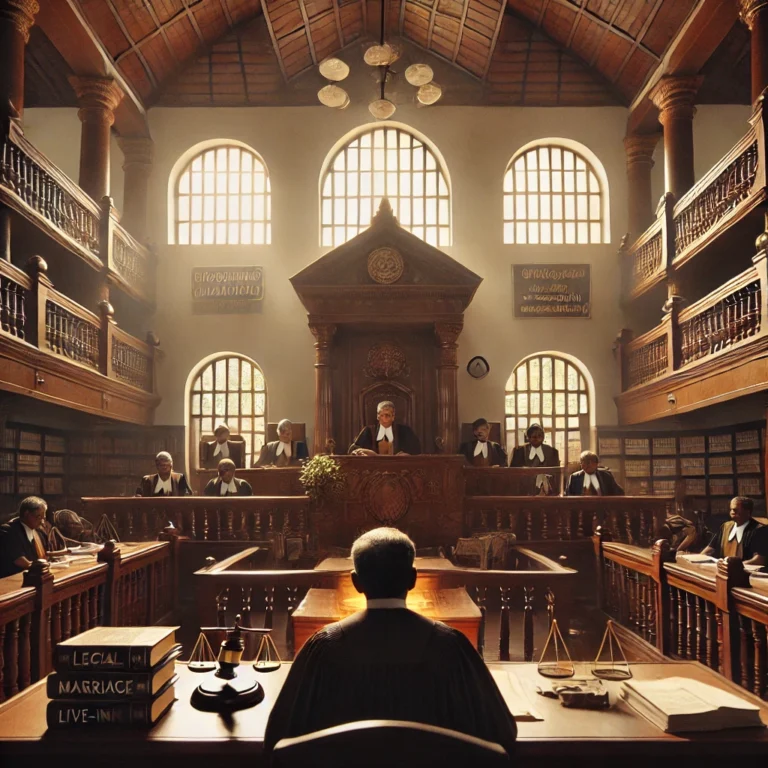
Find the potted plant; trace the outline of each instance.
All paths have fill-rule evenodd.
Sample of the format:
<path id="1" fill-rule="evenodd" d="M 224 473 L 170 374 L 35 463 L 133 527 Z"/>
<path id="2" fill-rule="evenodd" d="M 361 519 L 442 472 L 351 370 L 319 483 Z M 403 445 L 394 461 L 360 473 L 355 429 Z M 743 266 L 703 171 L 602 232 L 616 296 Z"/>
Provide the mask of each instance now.
<path id="1" fill-rule="evenodd" d="M 339 496 L 344 488 L 345 476 L 339 463 L 330 455 L 320 454 L 303 463 L 299 479 L 306 493 L 314 503 L 319 504 Z"/>

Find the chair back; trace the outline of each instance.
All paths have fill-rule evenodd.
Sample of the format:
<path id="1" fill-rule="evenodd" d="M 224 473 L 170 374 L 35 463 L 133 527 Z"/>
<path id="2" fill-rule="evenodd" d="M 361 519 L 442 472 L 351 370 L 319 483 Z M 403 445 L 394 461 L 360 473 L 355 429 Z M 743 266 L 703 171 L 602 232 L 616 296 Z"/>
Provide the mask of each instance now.
<path id="1" fill-rule="evenodd" d="M 305 423 L 292 422 L 292 441 L 306 442 L 306 427 Z M 273 442 L 278 440 L 277 423 L 267 423 L 266 440 L 268 442 Z"/>
<path id="2" fill-rule="evenodd" d="M 471 765 L 486 768 L 509 768 L 510 763 L 506 752 L 500 745 L 448 729 L 411 722 L 388 720 L 370 720 L 350 723 L 278 742 L 273 752 L 272 768 L 362 768 L 428 768 L 433 765 L 442 768 L 466 768 Z"/>
<path id="3" fill-rule="evenodd" d="M 501 422 L 489 422 L 490 429 L 489 440 L 503 445 L 501 434 Z M 474 435 L 471 423 L 462 423 L 461 428 L 461 443 L 473 441 Z"/>
<path id="4" fill-rule="evenodd" d="M 201 435 L 199 446 L 198 457 L 199 467 L 203 466 L 205 460 L 205 456 L 204 452 L 206 444 L 217 440 L 214 434 Z M 246 450 L 244 437 L 238 434 L 230 434 L 229 441 L 243 444 L 243 455 L 245 458 Z"/>

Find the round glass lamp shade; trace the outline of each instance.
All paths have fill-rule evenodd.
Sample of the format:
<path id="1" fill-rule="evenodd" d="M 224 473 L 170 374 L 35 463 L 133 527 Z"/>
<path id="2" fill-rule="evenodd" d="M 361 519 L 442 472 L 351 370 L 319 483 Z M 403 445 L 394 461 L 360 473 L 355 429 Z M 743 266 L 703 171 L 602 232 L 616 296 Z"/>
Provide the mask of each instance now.
<path id="1" fill-rule="evenodd" d="M 398 52 L 388 43 L 370 46 L 365 52 L 364 57 L 365 63 L 371 66 L 387 66 L 393 63 L 399 56 Z"/>
<path id="2" fill-rule="evenodd" d="M 375 119 L 385 120 L 391 117 L 396 112 L 396 107 L 392 102 L 387 99 L 379 99 L 369 103 L 369 111 Z"/>
<path id="3" fill-rule="evenodd" d="M 350 101 L 349 96 L 343 88 L 335 85 L 327 85 L 318 91 L 318 99 L 325 106 L 337 109 L 343 109 L 347 107 Z"/>
<path id="4" fill-rule="evenodd" d="M 431 105 L 436 103 L 442 96 L 442 90 L 440 86 L 433 82 L 420 86 L 417 94 L 417 98 L 420 103 L 426 105 Z"/>
<path id="5" fill-rule="evenodd" d="M 329 81 L 339 82 L 347 78 L 350 72 L 349 66 L 343 60 L 333 57 L 323 60 L 319 65 L 320 74 Z"/>
<path id="6" fill-rule="evenodd" d="M 408 83 L 417 87 L 425 85 L 431 82 L 434 76 L 433 70 L 428 64 L 416 63 L 408 67 L 405 71 L 405 77 Z"/>

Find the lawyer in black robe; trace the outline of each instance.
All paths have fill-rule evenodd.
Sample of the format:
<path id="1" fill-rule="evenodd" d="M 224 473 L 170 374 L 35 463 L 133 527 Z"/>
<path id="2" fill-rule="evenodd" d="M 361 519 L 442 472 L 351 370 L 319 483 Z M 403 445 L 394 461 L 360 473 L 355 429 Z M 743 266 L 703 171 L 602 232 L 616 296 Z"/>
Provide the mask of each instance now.
<path id="1" fill-rule="evenodd" d="M 539 424 L 531 424 L 526 431 L 527 442 L 522 446 L 516 447 L 513 451 L 510 463 L 511 467 L 560 467 L 559 452 L 554 448 L 544 443 L 544 432 Z"/>
<path id="2" fill-rule="evenodd" d="M 583 451 L 580 457 L 581 470 L 573 473 L 570 477 L 565 492 L 566 496 L 592 495 L 609 496 L 624 496 L 624 490 L 616 481 L 611 472 L 606 469 L 598 468 L 599 458 L 596 454 L 590 451 Z M 593 486 L 596 479 L 599 488 L 597 489 Z"/>
<path id="3" fill-rule="evenodd" d="M 468 463 L 473 466 L 488 467 L 498 466 L 507 467 L 507 455 L 505 449 L 498 443 L 489 440 L 490 425 L 486 419 L 480 418 L 472 423 L 474 439 L 461 444 L 458 452 L 463 455 Z"/>
<path id="4" fill-rule="evenodd" d="M 47 507 L 46 503 L 37 497 L 30 497 L 21 502 L 19 509 L 19 516 L 0 526 L 0 578 L 25 571 L 36 559 L 45 559 L 49 546 L 48 539 L 40 526 L 45 518 Z"/>

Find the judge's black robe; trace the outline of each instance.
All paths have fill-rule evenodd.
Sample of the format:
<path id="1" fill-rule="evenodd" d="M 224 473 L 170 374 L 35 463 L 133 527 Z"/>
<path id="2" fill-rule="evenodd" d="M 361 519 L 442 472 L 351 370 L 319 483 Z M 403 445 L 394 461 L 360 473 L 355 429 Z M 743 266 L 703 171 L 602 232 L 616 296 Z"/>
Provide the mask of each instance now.
<path id="1" fill-rule="evenodd" d="M 224 458 L 221 454 L 215 455 L 215 451 L 217 446 L 217 441 L 202 443 L 201 460 L 201 469 L 216 469 L 220 461 Z M 226 441 L 229 450 L 229 454 L 228 458 L 234 462 L 236 467 L 241 469 L 245 468 L 245 442 Z"/>
<path id="2" fill-rule="evenodd" d="M 421 447 L 419 439 L 410 427 L 404 424 L 392 423 L 393 439 L 393 455 L 403 452 L 412 455 L 417 455 L 421 453 Z M 358 448 L 369 449 L 378 453 L 378 444 L 377 440 L 379 425 L 375 424 L 363 428 L 349 448 L 347 453 L 351 453 Z"/>
<path id="3" fill-rule="evenodd" d="M 488 462 L 487 466 L 498 466 L 507 467 L 507 455 L 505 449 L 498 443 L 489 440 L 487 441 L 488 449 Z M 474 454 L 476 446 L 479 442 L 476 438 L 472 440 L 461 444 L 458 452 L 463 455 L 471 466 L 474 462 Z"/>
<path id="4" fill-rule="evenodd" d="M 540 466 L 549 467 L 556 467 L 560 466 L 559 454 L 557 450 L 549 445 L 543 444 L 541 446 L 544 457 L 543 464 L 536 455 L 532 461 L 530 457 L 531 444 L 526 443 L 522 446 L 516 447 L 513 452 L 510 463 L 510 467 L 536 467 Z"/>
<path id="5" fill-rule="evenodd" d="M 278 460 L 277 454 L 277 450 L 280 444 L 280 440 L 269 442 L 262 446 L 259 457 L 253 464 L 254 467 L 275 466 Z M 300 462 L 309 458 L 309 453 L 306 443 L 302 441 L 291 441 L 291 455 L 288 466 L 297 466 Z"/>
<path id="6" fill-rule="evenodd" d="M 16 560 L 22 556 L 34 563 L 39 558 L 34 542 L 30 541 L 25 528 L 20 518 L 16 517 L 0 527 L 0 578 L 22 572 L 25 569 L 15 564 Z M 45 551 L 49 551 L 49 542 L 44 531 L 38 528 L 36 532 Z"/>
<path id="7" fill-rule="evenodd" d="M 597 477 L 602 496 L 624 496 L 624 489 L 619 485 L 609 470 L 598 468 L 595 473 Z M 578 496 L 583 495 L 585 471 L 580 470 L 575 472 L 570 477 L 565 492 L 565 496 Z"/>
<path id="8" fill-rule="evenodd" d="M 311 637 L 297 655 L 268 720 L 265 736 L 265 751 L 269 754 L 278 741 L 350 722 L 373 719 L 389 719 L 416 722 L 451 729 L 502 745 L 511 755 L 517 733 L 516 724 L 487 667 L 465 636 L 458 631 L 408 610 L 395 608 L 362 611 L 324 628 Z"/>
<path id="9" fill-rule="evenodd" d="M 159 478 L 159 473 L 154 473 L 143 477 L 139 486 L 136 492 L 137 495 L 146 497 L 161 496 L 162 492 L 155 493 L 155 489 Z M 185 477 L 182 473 L 171 472 L 171 479 L 172 491 L 171 496 L 184 496 L 193 495 Z"/>
<path id="10" fill-rule="evenodd" d="M 234 482 L 237 489 L 237 494 L 228 493 L 224 495 L 227 497 L 238 496 L 253 496 L 253 491 L 251 486 L 248 482 L 234 477 Z M 221 488 L 222 482 L 221 478 L 214 478 L 209 481 L 205 487 L 203 494 L 206 496 L 221 497 Z"/>

